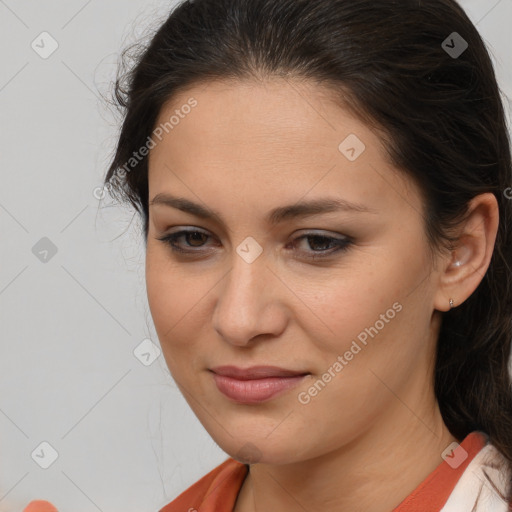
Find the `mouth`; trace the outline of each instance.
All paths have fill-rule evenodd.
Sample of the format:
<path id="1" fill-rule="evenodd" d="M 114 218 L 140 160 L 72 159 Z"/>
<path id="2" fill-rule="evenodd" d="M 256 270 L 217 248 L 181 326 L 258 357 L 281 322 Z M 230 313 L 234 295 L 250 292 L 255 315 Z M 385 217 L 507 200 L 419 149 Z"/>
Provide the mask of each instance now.
<path id="1" fill-rule="evenodd" d="M 210 369 L 213 375 L 214 382 L 221 393 L 236 403 L 249 404 L 262 403 L 280 395 L 298 385 L 306 377 L 311 374 L 309 372 L 290 370 L 272 366 L 257 366 L 244 369 L 232 366 L 223 366 Z"/>

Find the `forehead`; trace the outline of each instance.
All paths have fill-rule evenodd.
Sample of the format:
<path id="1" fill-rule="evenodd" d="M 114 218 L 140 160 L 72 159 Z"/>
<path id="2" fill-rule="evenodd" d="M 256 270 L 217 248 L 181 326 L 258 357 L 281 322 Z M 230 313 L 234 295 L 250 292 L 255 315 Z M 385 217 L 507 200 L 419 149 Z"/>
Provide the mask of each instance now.
<path id="1" fill-rule="evenodd" d="M 222 188 L 230 190 L 237 189 L 240 194 L 275 196 L 277 190 L 297 200 L 313 189 L 332 192 L 338 190 L 355 201 L 365 200 L 384 206 L 383 198 L 416 193 L 408 179 L 391 165 L 382 140 L 377 132 L 356 117 L 337 100 L 331 90 L 310 82 L 276 78 L 265 82 L 245 81 L 215 81 L 197 85 L 180 92 L 162 107 L 155 128 L 168 126 L 149 155 L 149 177 L 150 199 L 157 193 L 176 187 L 196 193 L 203 192 L 207 194 L 213 190 L 222 197 Z"/>
<path id="2" fill-rule="evenodd" d="M 332 143 L 345 133 L 355 132 L 370 145 L 379 146 L 381 142 L 371 129 L 340 105 L 341 99 L 330 89 L 310 82 L 291 79 L 274 78 L 263 81 L 247 80 L 218 80 L 197 85 L 179 93 L 164 105 L 157 120 L 157 125 L 162 125 L 181 110 L 188 110 L 187 104 L 192 97 L 198 104 L 187 114 L 181 115 L 179 121 L 172 129 L 172 134 L 176 137 L 193 135 L 201 145 L 222 143 L 250 146 L 272 143 L 278 144 L 332 147 Z"/>

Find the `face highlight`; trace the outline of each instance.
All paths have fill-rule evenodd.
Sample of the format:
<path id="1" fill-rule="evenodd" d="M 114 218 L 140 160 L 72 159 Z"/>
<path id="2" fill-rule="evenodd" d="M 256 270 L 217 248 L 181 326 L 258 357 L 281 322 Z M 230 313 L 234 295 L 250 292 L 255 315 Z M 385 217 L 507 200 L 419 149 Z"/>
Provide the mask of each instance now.
<path id="1" fill-rule="evenodd" d="M 163 108 L 156 125 L 164 123 L 193 96 L 198 104 L 164 135 L 149 155 L 149 226 L 146 261 L 148 302 L 166 362 L 183 395 L 202 424 L 221 448 L 235 458 L 250 447 L 261 462 L 282 464 L 314 458 L 345 447 L 371 431 L 405 430 L 417 420 L 403 404 L 416 404 L 417 415 L 430 407 L 431 378 L 438 317 L 432 312 L 436 287 L 423 226 L 421 197 L 414 185 L 388 162 L 382 140 L 368 127 L 334 102 L 318 85 L 274 80 L 266 82 L 213 82 L 184 91 Z M 299 383 L 270 399 L 254 403 L 238 403 L 220 392 L 211 369 L 223 365 L 242 367 L 275 366 L 307 374 Z"/>

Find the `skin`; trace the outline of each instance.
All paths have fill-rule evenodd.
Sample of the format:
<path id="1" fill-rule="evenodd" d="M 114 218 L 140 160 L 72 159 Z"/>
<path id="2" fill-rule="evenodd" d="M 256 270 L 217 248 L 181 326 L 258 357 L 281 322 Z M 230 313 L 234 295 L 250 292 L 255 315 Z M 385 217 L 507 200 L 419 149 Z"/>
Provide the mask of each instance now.
<path id="1" fill-rule="evenodd" d="M 433 267 L 423 226 L 421 194 L 412 181 L 390 164 L 381 138 L 316 84 L 274 78 L 262 82 L 220 81 L 194 86 L 174 97 L 162 110 L 157 124 L 165 121 L 192 96 L 199 102 L 149 153 L 149 200 L 162 192 L 180 196 L 217 212 L 223 221 L 204 219 L 162 204 L 150 205 L 146 261 L 146 277 L 149 305 L 167 365 L 189 405 L 215 442 L 228 454 L 244 462 L 241 449 L 250 442 L 257 457 L 241 489 L 235 511 L 299 510 L 390 512 L 442 462 L 441 453 L 454 439 L 442 420 L 433 390 L 434 351 L 443 311 L 449 310 L 449 297 L 459 306 L 476 289 L 489 265 L 498 226 L 498 206 L 492 193 L 474 198 L 456 250 L 437 255 Z M 233 402 L 218 391 L 209 368 L 227 364 L 243 367 L 268 364 L 311 373 L 299 386 L 265 403 L 248 405 Z M 291 220 L 270 227 L 264 219 L 272 208 L 328 196 L 363 204 L 379 213 L 335 212 Z M 361 331 L 372 326 L 397 302 L 403 307 L 308 404 L 299 403 L 298 394 L 307 391 L 351 345 Z M 167 233 L 196 228 L 207 235 L 177 240 L 181 247 L 201 254 L 186 258 L 158 239 Z M 333 248 L 325 240 L 295 239 L 305 234 L 353 239 L 348 248 L 316 261 L 306 258 Z M 353 163 L 337 147 L 349 134 L 356 134 L 367 148 Z M 249 264 L 235 250 L 250 235 L 264 250 L 256 260 Z"/>

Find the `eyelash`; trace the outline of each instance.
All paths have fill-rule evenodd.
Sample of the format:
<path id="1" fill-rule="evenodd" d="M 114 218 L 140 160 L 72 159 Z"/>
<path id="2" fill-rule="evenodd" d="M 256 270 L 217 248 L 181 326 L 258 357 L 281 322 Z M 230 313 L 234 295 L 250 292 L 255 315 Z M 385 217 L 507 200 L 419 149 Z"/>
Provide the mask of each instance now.
<path id="1" fill-rule="evenodd" d="M 305 234 L 293 240 L 293 244 L 303 239 L 319 239 L 323 241 L 327 241 L 329 245 L 336 244 L 334 249 L 319 251 L 313 251 L 321 254 L 308 255 L 305 257 L 312 260 L 316 260 L 332 256 L 334 253 L 343 252 L 349 249 L 353 242 L 348 238 L 341 239 L 317 234 Z M 163 236 L 156 239 L 167 245 L 173 252 L 188 255 L 196 254 L 204 251 L 197 250 L 188 250 L 181 248 L 176 244 L 176 240 L 184 236 L 194 234 L 200 234 L 212 238 L 204 232 L 197 230 L 184 230 Z"/>

